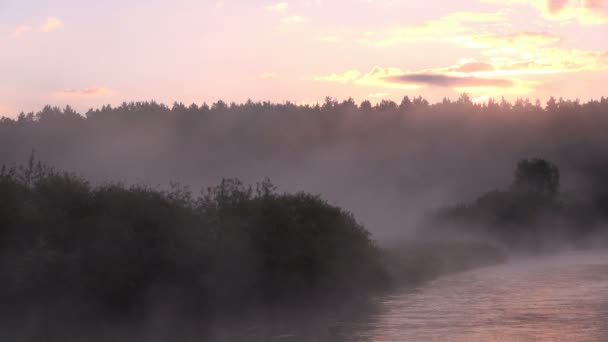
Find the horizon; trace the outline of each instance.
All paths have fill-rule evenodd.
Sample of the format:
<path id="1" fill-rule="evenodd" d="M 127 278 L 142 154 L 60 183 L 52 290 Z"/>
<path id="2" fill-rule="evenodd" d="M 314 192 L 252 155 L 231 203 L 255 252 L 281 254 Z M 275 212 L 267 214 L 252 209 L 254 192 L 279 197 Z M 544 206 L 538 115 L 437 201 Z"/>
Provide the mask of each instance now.
<path id="1" fill-rule="evenodd" d="M 21 115 L 35 115 L 41 113 L 46 109 L 56 110 L 64 112 L 71 111 L 84 117 L 88 112 L 102 111 L 107 107 L 110 109 L 119 109 L 126 105 L 139 105 L 154 104 L 172 111 L 177 106 L 188 108 L 195 106 L 199 111 L 207 106 L 207 110 L 214 110 L 214 106 L 222 103 L 229 108 L 236 106 L 260 105 L 281 106 L 292 106 L 300 108 L 315 108 L 322 107 L 326 102 L 330 101 L 337 105 L 351 102 L 357 110 L 361 110 L 365 102 L 369 103 L 373 109 L 377 109 L 384 103 L 391 103 L 399 107 L 403 106 L 402 101 L 407 99 L 411 105 L 417 100 L 425 102 L 429 107 L 438 106 L 462 103 L 483 109 L 494 110 L 488 106 L 493 105 L 501 106 L 503 102 L 510 106 L 509 110 L 514 110 L 514 106 L 520 103 L 524 105 L 530 105 L 535 108 L 539 108 L 545 111 L 549 111 L 549 102 L 554 101 L 558 105 L 561 103 L 574 103 L 582 106 L 594 103 L 603 103 L 608 100 L 608 97 L 602 96 L 598 98 L 592 98 L 586 101 L 581 101 L 581 99 L 572 99 L 550 96 L 547 102 L 543 102 L 539 99 L 521 98 L 510 101 L 504 98 L 496 98 L 490 97 L 481 101 L 476 101 L 470 97 L 468 93 L 463 93 L 457 99 L 446 97 L 440 101 L 432 102 L 421 96 L 414 96 L 404 95 L 401 101 L 394 101 L 390 99 L 381 98 L 374 101 L 367 99 L 357 102 L 351 97 L 344 99 L 338 99 L 327 96 L 324 100 L 313 103 L 300 103 L 292 102 L 288 100 L 280 102 L 274 102 L 266 100 L 256 101 L 251 99 L 241 102 L 228 102 L 221 99 L 208 103 L 205 101 L 201 103 L 185 103 L 177 101 L 170 104 L 154 100 L 132 101 L 124 101 L 115 105 L 109 103 L 83 110 L 78 110 L 68 104 L 62 107 L 48 104 L 43 106 L 39 109 L 27 112 L 21 112 L 17 115 L 11 116 L 3 115 L 0 111 L 0 118 L 13 119 L 17 119 Z"/>
<path id="2" fill-rule="evenodd" d="M 445 97 L 454 99 L 467 92 L 475 102 L 504 98 L 512 102 L 519 98 L 546 103 L 549 97 L 588 100 L 601 98 L 605 94 L 602 86 L 608 75 L 608 49 L 604 40 L 608 33 L 608 0 L 467 0 L 447 4 L 438 0 L 422 4 L 396 0 L 320 1 L 254 1 L 244 4 L 232 1 L 204 1 L 180 0 L 170 6 L 157 1 L 105 2 L 101 4 L 85 4 L 72 0 L 63 0 L 42 4 L 29 0 L 23 1 L 9 0 L 0 5 L 0 73 L 4 76 L 0 83 L 0 116 L 15 117 L 21 112 L 32 112 L 49 105 L 63 108 L 68 104 L 80 112 L 107 104 L 117 106 L 126 101 L 155 99 L 160 103 L 213 103 L 221 99 L 228 103 L 261 102 L 307 104 L 323 103 L 326 96 L 338 99 L 353 98 L 357 104 L 369 99 L 373 104 L 385 99 L 399 103 L 404 94 L 421 96 L 433 103 L 440 102 Z"/>

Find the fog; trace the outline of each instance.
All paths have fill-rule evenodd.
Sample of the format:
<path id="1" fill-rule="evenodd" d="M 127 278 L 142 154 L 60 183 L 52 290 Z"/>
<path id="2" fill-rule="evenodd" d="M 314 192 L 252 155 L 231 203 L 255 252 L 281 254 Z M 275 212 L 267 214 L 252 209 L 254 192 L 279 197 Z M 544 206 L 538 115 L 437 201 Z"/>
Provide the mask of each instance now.
<path id="1" fill-rule="evenodd" d="M 602 190 L 594 185 L 607 160 L 608 99 L 588 102 L 552 100 L 547 105 L 521 100 L 513 104 L 499 101 L 476 105 L 464 94 L 459 100 L 432 104 L 421 98 L 406 99 L 400 104 L 384 101 L 374 106 L 330 99 L 317 106 L 263 103 L 196 105 L 174 104 L 171 108 L 152 102 L 124 104 L 117 108 L 106 107 L 79 114 L 68 108 L 64 110 L 48 107 L 37 113 L 23 114 L 16 120 L 4 119 L 0 125 L 0 164 L 24 163 L 34 150 L 37 159 L 96 181 L 120 180 L 129 183 L 144 183 L 166 187 L 172 181 L 190 185 L 194 190 L 216 184 L 223 178 L 236 177 L 249 184 L 269 177 L 281 190 L 318 193 L 331 202 L 349 210 L 382 242 L 415 233 L 430 213 L 445 206 L 470 201 L 485 191 L 509 186 L 516 162 L 523 158 L 541 157 L 555 163 L 561 170 L 563 190 L 577 193 Z"/>
<path id="2" fill-rule="evenodd" d="M 364 341 L 395 332 L 381 328 L 392 323 L 393 300 L 404 304 L 406 314 L 425 315 L 407 304 L 439 306 L 449 302 L 450 286 L 473 298 L 475 293 L 457 273 L 477 269 L 479 279 L 503 272 L 490 268 L 514 258 L 586 248 L 604 248 L 608 239 L 608 188 L 603 178 L 608 166 L 608 99 L 586 102 L 552 99 L 545 106 L 525 100 L 474 104 L 466 94 L 457 100 L 431 104 L 421 98 L 404 98 L 400 104 L 384 100 L 376 105 L 332 100 L 316 106 L 263 103 L 164 106 L 154 102 L 126 103 L 116 109 L 108 106 L 83 113 L 51 107 L 0 121 L 0 183 L 0 282 L 3 322 L 0 328 L 0 339 L 31 341 L 48 336 L 64 341 L 148 341 L 195 340 L 203 336 L 212 341 L 257 340 L 326 341 Z M 512 283 L 526 282 L 517 263 L 508 271 L 522 276 Z M 578 287 L 576 273 L 566 280 Z M 472 281 L 472 288 L 487 286 Z"/>

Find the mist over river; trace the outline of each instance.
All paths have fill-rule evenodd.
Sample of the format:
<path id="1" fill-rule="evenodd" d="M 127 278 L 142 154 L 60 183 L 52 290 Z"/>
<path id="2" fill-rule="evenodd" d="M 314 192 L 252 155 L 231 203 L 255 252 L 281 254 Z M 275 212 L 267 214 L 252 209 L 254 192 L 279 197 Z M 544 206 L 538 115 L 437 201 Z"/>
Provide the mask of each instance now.
<path id="1" fill-rule="evenodd" d="M 343 319 L 316 313 L 300 321 L 300 328 L 293 328 L 286 324 L 265 328 L 267 334 L 272 332 L 273 337 L 267 335 L 261 340 L 284 341 L 428 342 L 440 341 L 461 342 L 531 342 L 562 341 L 593 342 L 608 341 L 608 253 L 594 252 L 569 252 L 558 255 L 513 260 L 506 264 L 477 269 L 472 271 L 445 276 L 414 289 L 405 289 L 377 299 L 369 312 L 351 312 Z M 219 340 L 232 340 L 230 333 L 214 336 Z M 252 328 L 249 338 L 260 337 L 258 328 Z"/>
<path id="2" fill-rule="evenodd" d="M 343 340 L 380 342 L 389 341 L 451 341 L 455 342 L 530 341 L 572 341 L 583 342 L 608 341 L 608 253 L 571 252 L 556 256 L 514 261 L 506 264 L 440 278 L 419 288 L 390 296 L 381 300 L 379 311 L 355 333 Z"/>

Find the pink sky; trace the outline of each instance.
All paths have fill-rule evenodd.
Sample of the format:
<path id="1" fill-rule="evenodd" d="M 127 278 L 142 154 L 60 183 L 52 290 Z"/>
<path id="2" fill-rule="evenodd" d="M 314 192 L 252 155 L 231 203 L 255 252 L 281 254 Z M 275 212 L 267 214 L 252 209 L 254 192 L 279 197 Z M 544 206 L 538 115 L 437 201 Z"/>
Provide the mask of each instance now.
<path id="1" fill-rule="evenodd" d="M 604 89 L 608 79 L 608 0 L 468 0 L 456 1 L 356 0 L 246 1 L 224 0 L 126 1 L 110 0 L 102 2 L 75 0 L 4 0 L 0 5 L 0 115 L 14 116 L 21 111 L 36 111 L 46 104 L 62 106 L 69 104 L 82 111 L 105 104 L 119 104 L 124 101 L 153 99 L 171 104 L 175 101 L 187 103 L 197 102 L 263 100 L 314 103 L 330 96 L 340 99 L 351 97 L 358 101 L 386 98 L 397 101 L 405 95 L 421 95 L 433 101 L 466 92 L 479 101 L 492 97 L 546 99 L 551 95 L 584 100 L 608 95 Z"/>

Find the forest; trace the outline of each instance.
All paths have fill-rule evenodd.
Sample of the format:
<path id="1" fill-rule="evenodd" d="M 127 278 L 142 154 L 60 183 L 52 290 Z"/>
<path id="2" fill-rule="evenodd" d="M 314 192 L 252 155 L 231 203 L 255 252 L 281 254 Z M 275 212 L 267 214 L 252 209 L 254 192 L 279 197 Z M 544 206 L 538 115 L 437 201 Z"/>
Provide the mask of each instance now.
<path id="1" fill-rule="evenodd" d="M 392 241 L 415 235 L 431 221 L 436 212 L 459 203 L 470 203 L 490 189 L 510 189 L 513 182 L 513 169 L 520 160 L 542 158 L 560 169 L 558 202 L 569 201 L 569 207 L 580 206 L 578 221 L 586 220 L 587 227 L 603 220 L 608 194 L 604 179 L 608 166 L 608 139 L 605 134 L 608 124 L 608 98 L 585 101 L 550 98 L 546 103 L 521 99 L 511 103 L 503 99 L 476 103 L 465 93 L 459 98 L 432 103 L 421 97 L 405 97 L 398 103 L 386 99 L 372 105 L 368 100 L 358 104 L 352 99 L 341 101 L 330 98 L 316 105 L 261 102 L 196 104 L 186 105 L 179 103 L 168 106 L 153 101 L 124 103 L 116 108 L 109 105 L 79 113 L 68 106 L 62 109 L 48 106 L 38 112 L 22 113 L 15 118 L 0 118 L 0 165 L 15 166 L 26 164 L 33 150 L 41 163 L 72 172 L 94 184 L 113 182 L 159 186 L 166 190 L 173 181 L 197 189 L 220 183 L 222 179 L 236 178 L 249 185 L 269 177 L 278 188 L 291 193 L 304 192 L 320 195 L 330 203 L 353 212 L 361 223 L 368 228 L 378 241 Z M 488 193 L 484 202 L 506 201 L 503 191 Z"/>

